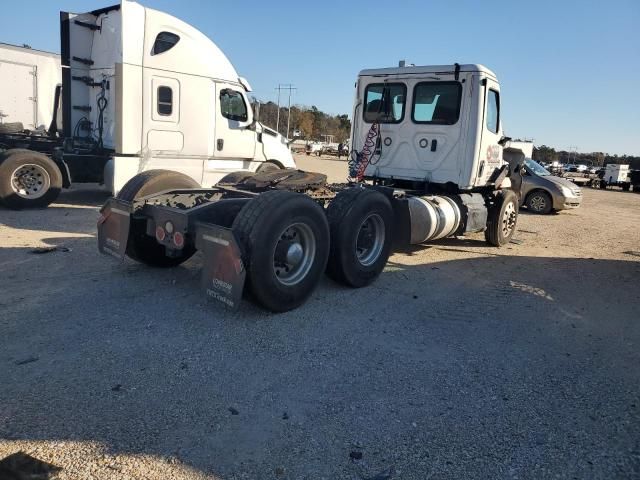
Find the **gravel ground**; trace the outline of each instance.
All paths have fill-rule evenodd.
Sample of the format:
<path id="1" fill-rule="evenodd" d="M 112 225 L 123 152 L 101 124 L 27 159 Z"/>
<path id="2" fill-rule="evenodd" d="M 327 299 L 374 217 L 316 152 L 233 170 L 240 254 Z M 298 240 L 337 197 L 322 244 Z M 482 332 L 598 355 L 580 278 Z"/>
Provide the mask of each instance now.
<path id="1" fill-rule="evenodd" d="M 98 255 L 94 228 L 98 209 L 106 197 L 95 188 L 85 187 L 65 192 L 48 210 L 19 212 L 0 209 L 0 458 L 21 450 L 63 468 L 59 479 L 363 479 L 558 478 L 631 479 L 640 477 L 640 289 L 640 194 L 584 189 L 584 205 L 580 209 L 543 217 L 522 213 L 516 243 L 502 249 L 486 247 L 481 233 L 395 253 L 379 280 L 369 288 L 351 291 L 325 279 L 308 303 L 294 311 L 274 316 L 244 301 L 240 311 L 232 314 L 205 300 L 198 287 L 200 260 L 198 255 L 177 269 L 160 271 Z M 301 156 L 300 167 L 328 172 L 332 182 L 344 179 L 345 162 Z M 35 255 L 33 248 L 57 245 L 57 251 Z"/>

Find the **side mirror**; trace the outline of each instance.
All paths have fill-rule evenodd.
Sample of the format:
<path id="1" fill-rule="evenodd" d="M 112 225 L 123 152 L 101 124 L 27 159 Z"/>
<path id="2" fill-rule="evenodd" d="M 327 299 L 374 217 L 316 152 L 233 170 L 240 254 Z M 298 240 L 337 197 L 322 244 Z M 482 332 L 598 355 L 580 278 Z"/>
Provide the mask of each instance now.
<path id="1" fill-rule="evenodd" d="M 503 147 L 510 141 L 513 139 L 510 137 L 503 136 L 498 142 L 499 145 Z"/>

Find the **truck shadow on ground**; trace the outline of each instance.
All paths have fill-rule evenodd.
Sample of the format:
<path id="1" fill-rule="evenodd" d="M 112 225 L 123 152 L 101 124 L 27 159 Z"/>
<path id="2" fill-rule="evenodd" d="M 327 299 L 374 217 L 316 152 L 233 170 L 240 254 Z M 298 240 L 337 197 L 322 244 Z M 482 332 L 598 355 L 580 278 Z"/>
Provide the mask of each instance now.
<path id="1" fill-rule="evenodd" d="M 326 279 L 305 306 L 284 314 L 270 314 L 246 302 L 234 313 L 206 301 L 199 290 L 200 256 L 173 270 L 155 270 L 127 262 L 120 264 L 96 254 L 92 239 L 78 239 L 74 252 L 53 254 L 26 278 L 13 269 L 1 288 L 0 351 L 0 444 L 14 445 L 23 440 L 54 442 L 99 442 L 107 455 L 146 454 L 225 478 L 270 478 L 283 471 L 287 478 L 370 478 L 381 472 L 403 471 L 403 475 L 383 478 L 472 477 L 498 478 L 506 469 L 535 478 L 551 471 L 569 476 L 631 478 L 638 473 L 637 441 L 640 382 L 637 345 L 640 340 L 637 284 L 640 262 L 565 258 L 490 256 L 406 266 L 402 255 L 396 255 L 378 281 L 368 288 L 349 290 Z M 0 259 L 25 257 L 24 249 L 0 249 Z"/>
<path id="2" fill-rule="evenodd" d="M 63 190 L 54 205 L 64 205 L 101 207 L 112 194 L 104 189 L 104 187 L 97 184 L 85 184 L 67 190 Z"/>
<path id="3" fill-rule="evenodd" d="M 83 184 L 69 189 L 63 189 L 58 197 L 50 206 L 42 208 L 20 210 L 23 212 L 35 211 L 36 212 L 45 212 L 50 209 L 55 210 L 71 206 L 76 209 L 86 207 L 101 207 L 111 195 L 104 187 L 97 184 Z M 16 211 L 7 208 L 0 201 L 0 211 Z"/>
<path id="4" fill-rule="evenodd" d="M 0 204 L 0 226 L 5 225 L 18 230 L 30 230 L 50 232 L 95 234 L 95 227 L 99 209 L 109 197 L 109 194 L 96 185 L 83 185 L 77 189 L 63 190 L 57 200 L 47 208 L 37 209 L 14 210 L 8 209 Z M 87 226 L 79 230 L 77 225 Z"/>

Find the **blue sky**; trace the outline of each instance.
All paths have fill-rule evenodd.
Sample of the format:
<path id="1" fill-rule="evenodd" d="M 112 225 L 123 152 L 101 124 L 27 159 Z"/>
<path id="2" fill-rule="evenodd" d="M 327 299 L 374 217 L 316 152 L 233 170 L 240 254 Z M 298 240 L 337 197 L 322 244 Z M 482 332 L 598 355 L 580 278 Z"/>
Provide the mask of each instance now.
<path id="1" fill-rule="evenodd" d="M 508 136 L 534 138 L 537 145 L 546 144 L 561 149 L 577 146 L 581 152 L 602 151 L 610 153 L 640 155 L 640 0 L 580 1 L 411 1 L 277 1 L 143 0 L 146 6 L 169 12 L 202 30 L 226 53 L 240 74 L 248 78 L 258 97 L 264 100 L 274 99 L 277 83 L 293 83 L 297 88 L 294 103 L 313 105 L 332 113 L 351 113 L 354 81 L 360 69 L 393 66 L 401 59 L 417 64 L 483 63 L 496 72 L 501 82 L 504 126 Z M 58 10 L 82 12 L 112 4 L 118 0 L 32 0 L 5 5 L 0 23 L 0 42 L 18 44 L 26 43 L 35 48 L 59 52 Z"/>

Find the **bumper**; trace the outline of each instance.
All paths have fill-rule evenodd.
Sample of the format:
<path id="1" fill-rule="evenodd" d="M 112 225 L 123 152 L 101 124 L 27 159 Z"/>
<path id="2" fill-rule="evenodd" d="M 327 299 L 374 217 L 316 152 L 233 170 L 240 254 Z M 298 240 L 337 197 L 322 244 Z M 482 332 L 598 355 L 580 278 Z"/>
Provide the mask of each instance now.
<path id="1" fill-rule="evenodd" d="M 198 222 L 194 225 L 190 225 L 188 216 L 178 210 L 160 206 L 145 205 L 142 210 L 142 216 L 147 218 L 147 235 L 154 236 L 155 225 L 164 225 L 169 222 L 173 223 L 173 229 L 195 237 L 195 247 L 203 253 L 203 264 L 201 285 L 207 296 L 234 310 L 238 308 L 242 297 L 246 273 L 238 240 L 231 229 L 208 223 Z M 108 254 L 122 260 L 126 254 L 134 208 L 133 204 L 111 197 L 101 209 L 98 221 L 98 248 L 101 253 Z M 170 247 L 170 234 L 163 241 L 155 240 L 166 248 Z"/>
<path id="2" fill-rule="evenodd" d="M 567 197 L 561 196 L 563 197 L 554 197 L 554 204 L 553 208 L 556 210 L 560 210 L 573 209 L 580 207 L 582 200 L 582 196 L 571 197 Z"/>

